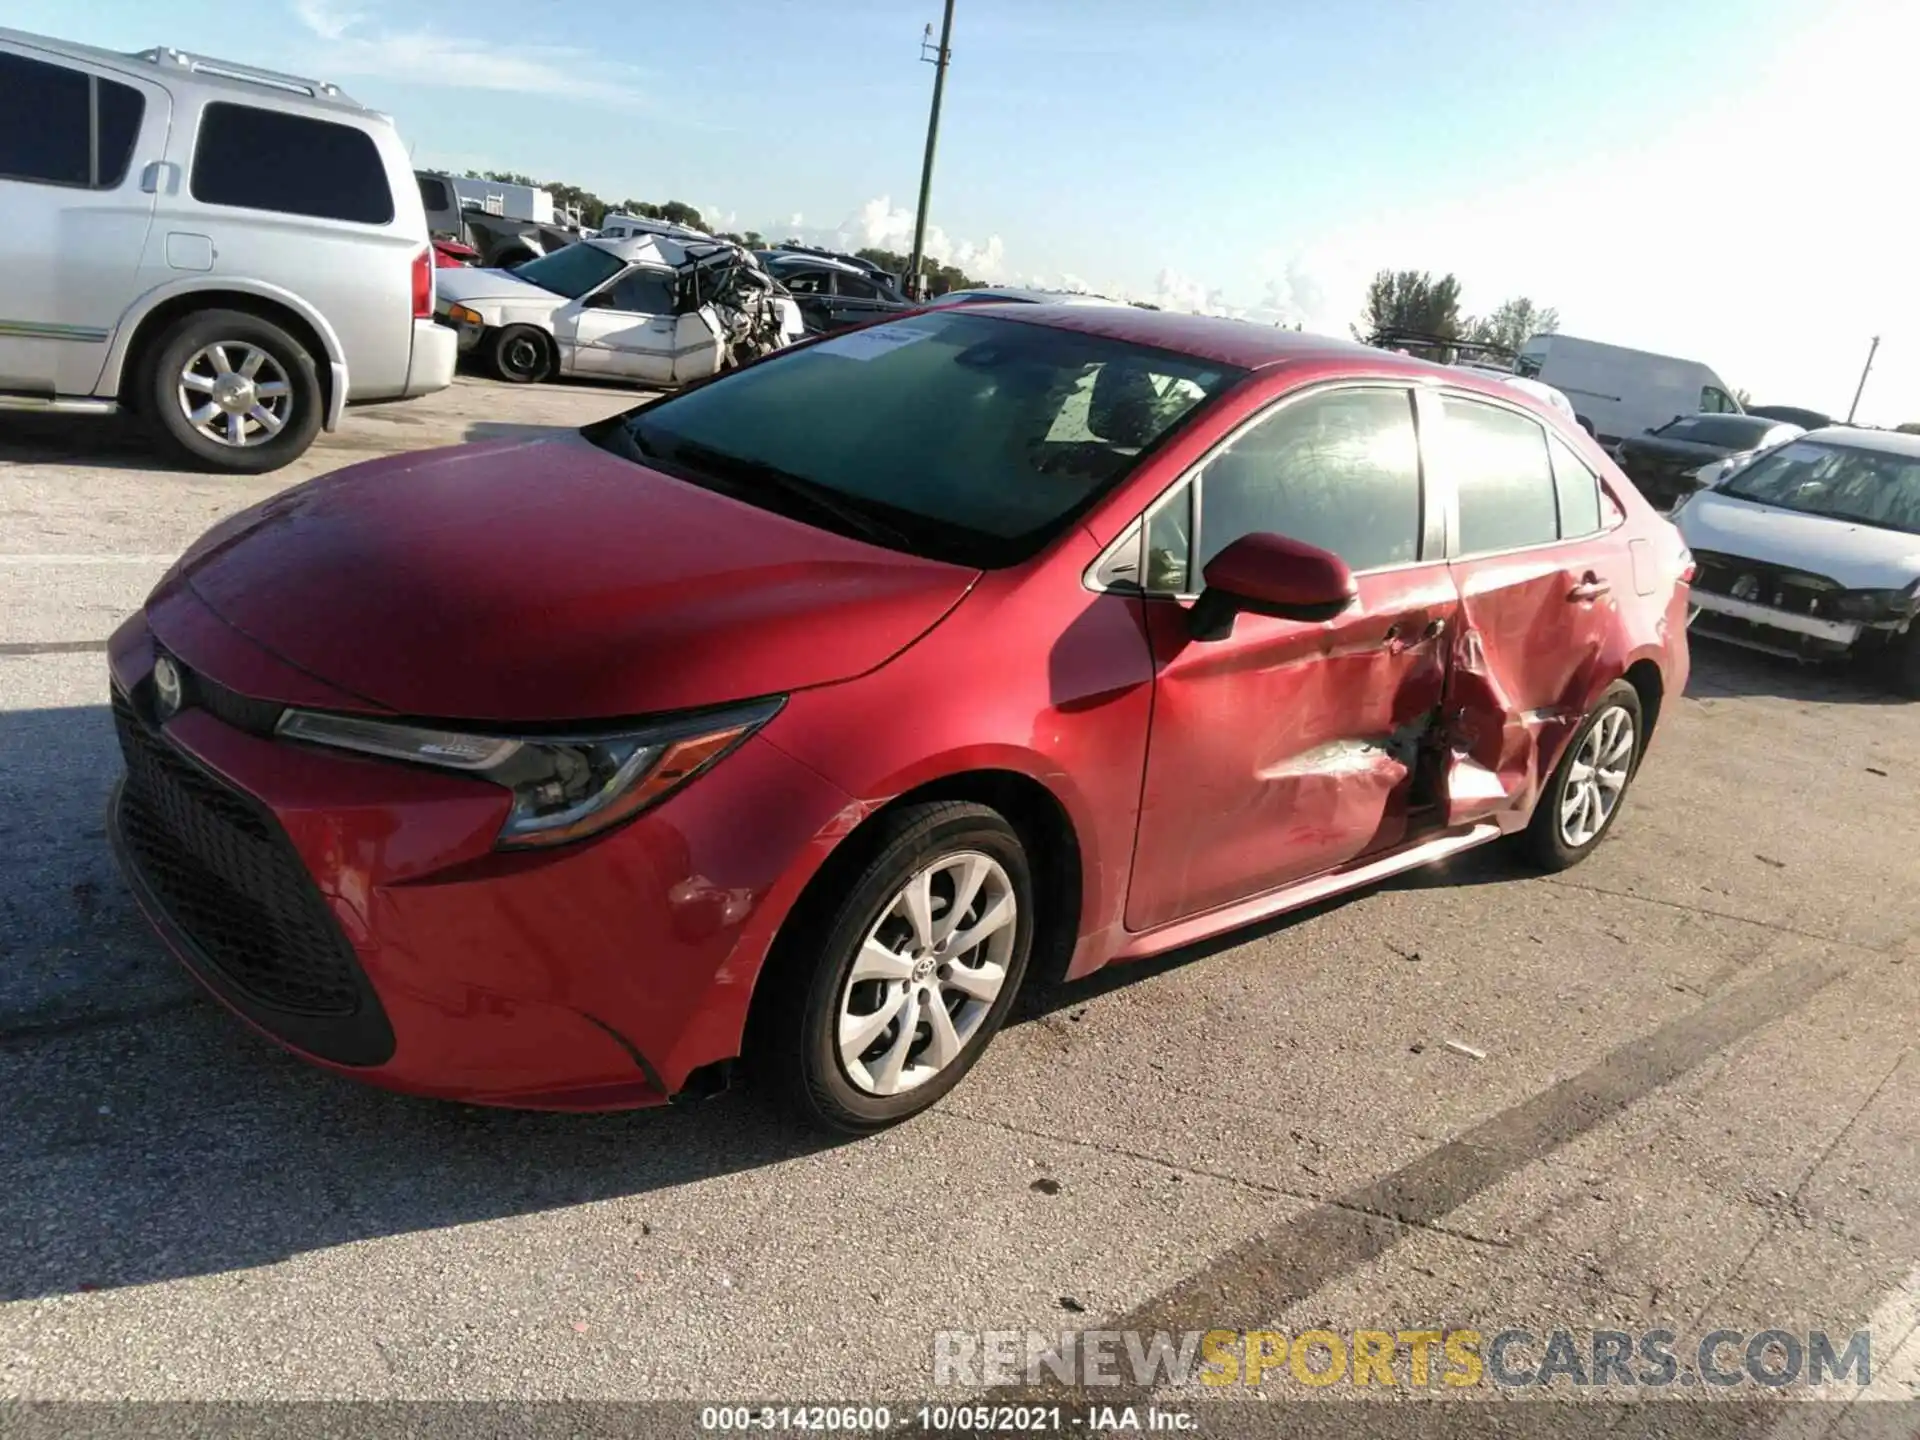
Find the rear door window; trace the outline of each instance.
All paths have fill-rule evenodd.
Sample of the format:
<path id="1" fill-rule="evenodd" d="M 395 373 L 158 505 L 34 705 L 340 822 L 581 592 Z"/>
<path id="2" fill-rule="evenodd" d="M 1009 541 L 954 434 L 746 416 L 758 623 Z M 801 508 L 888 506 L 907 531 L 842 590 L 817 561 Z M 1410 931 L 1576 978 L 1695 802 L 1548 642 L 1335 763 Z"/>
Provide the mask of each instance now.
<path id="1" fill-rule="evenodd" d="M 0 178 L 92 189 L 116 189 L 125 178 L 144 112 L 144 99 L 137 89 L 82 71 L 0 51 Z"/>
<path id="2" fill-rule="evenodd" d="M 211 204 L 370 224 L 389 224 L 396 214 L 384 164 L 372 136 L 356 127 L 270 109 L 217 101 L 203 110 L 191 171 L 190 190 L 195 199 Z"/>
<path id="3" fill-rule="evenodd" d="M 1528 417 L 1491 405 L 1446 395 L 1441 401 L 1444 425 L 1442 442 L 1458 495 L 1460 556 L 1468 557 L 1552 542 L 1560 538 L 1555 478 L 1542 425 Z"/>
<path id="4" fill-rule="evenodd" d="M 1549 435 L 1549 449 L 1559 512 L 1561 538 L 1576 538 L 1593 534 L 1603 528 L 1598 478 L 1567 444 L 1556 436 Z"/>

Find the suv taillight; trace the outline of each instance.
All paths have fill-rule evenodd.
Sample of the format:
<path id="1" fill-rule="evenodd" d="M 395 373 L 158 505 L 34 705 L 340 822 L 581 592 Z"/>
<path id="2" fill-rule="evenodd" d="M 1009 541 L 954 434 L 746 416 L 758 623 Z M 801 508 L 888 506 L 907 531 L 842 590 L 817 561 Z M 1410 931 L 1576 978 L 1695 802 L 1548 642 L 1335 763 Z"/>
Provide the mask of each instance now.
<path id="1" fill-rule="evenodd" d="M 432 246 L 418 253 L 413 261 L 412 280 L 413 318 L 418 319 L 432 319 L 434 298 L 434 266 Z"/>

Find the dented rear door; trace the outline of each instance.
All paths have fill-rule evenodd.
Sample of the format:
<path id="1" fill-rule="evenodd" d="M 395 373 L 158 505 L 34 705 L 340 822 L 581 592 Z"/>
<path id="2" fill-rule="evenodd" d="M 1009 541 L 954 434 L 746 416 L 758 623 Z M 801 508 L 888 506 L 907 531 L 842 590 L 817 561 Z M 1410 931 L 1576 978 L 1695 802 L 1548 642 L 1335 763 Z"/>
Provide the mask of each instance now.
<path id="1" fill-rule="evenodd" d="M 1454 577 L 1460 600 L 1459 620 L 1449 650 L 1440 786 L 1445 821 L 1450 827 L 1492 818 L 1511 828 L 1524 822 L 1546 776 L 1610 669 L 1617 670 L 1618 606 L 1632 579 L 1620 573 L 1625 551 L 1610 534 L 1595 533 L 1600 514 L 1592 474 L 1563 476 L 1564 495 L 1556 485 L 1554 457 L 1567 449 L 1550 443 L 1546 426 L 1523 410 L 1478 396 L 1429 393 L 1420 397 L 1428 471 L 1446 504 Z"/>

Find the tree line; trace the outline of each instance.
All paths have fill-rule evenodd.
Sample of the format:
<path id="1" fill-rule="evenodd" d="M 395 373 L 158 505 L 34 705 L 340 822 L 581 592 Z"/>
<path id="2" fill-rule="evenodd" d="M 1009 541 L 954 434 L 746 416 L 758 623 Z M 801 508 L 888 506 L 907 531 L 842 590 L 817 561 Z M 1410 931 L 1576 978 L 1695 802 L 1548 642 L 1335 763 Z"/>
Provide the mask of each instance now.
<path id="1" fill-rule="evenodd" d="M 675 199 L 660 203 L 627 198 L 615 203 L 604 200 L 592 191 L 563 182 L 539 181 L 519 172 L 466 170 L 465 178 L 546 189 L 560 206 L 576 211 L 584 228 L 598 229 L 610 214 L 623 214 L 670 223 L 712 233 L 697 207 Z M 922 264 L 933 295 L 986 283 L 967 276 L 960 268 L 927 259 Z M 910 257 L 883 249 L 870 247 L 857 251 L 858 255 L 895 274 L 905 276 Z M 765 248 L 775 243 L 756 230 L 719 232 L 717 237 L 750 248 Z"/>
<path id="2" fill-rule="evenodd" d="M 1447 342 L 1494 350 L 1511 359 L 1532 336 L 1559 330 L 1557 310 L 1538 306 L 1528 297 L 1507 299 L 1486 316 L 1465 316 L 1461 309 L 1460 282 L 1451 272 L 1437 278 L 1427 271 L 1381 269 L 1370 283 L 1361 320 L 1352 327 L 1355 338 L 1372 344 L 1400 337 L 1420 337 L 1433 343 L 1425 347 L 1409 344 L 1405 348 L 1453 349 Z"/>

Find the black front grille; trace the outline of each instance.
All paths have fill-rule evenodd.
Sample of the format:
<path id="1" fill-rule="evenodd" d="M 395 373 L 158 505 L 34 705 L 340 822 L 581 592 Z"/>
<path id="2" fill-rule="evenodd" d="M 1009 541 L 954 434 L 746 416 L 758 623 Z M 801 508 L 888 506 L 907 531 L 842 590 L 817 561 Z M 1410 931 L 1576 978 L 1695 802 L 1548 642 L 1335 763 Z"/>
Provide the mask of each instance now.
<path id="1" fill-rule="evenodd" d="M 1714 552 L 1694 551 L 1696 570 L 1694 588 L 1801 615 L 1832 618 L 1822 605 L 1831 603 L 1841 588 L 1836 581 L 1787 567 Z"/>
<path id="2" fill-rule="evenodd" d="M 114 720 L 128 769 L 118 817 L 119 834 L 146 887 L 175 924 L 225 980 L 262 1006 L 306 1016 L 344 1017 L 359 1011 L 366 999 L 357 963 L 307 871 L 276 822 L 260 805 L 189 759 L 143 721 L 118 692 L 113 697 Z"/>

